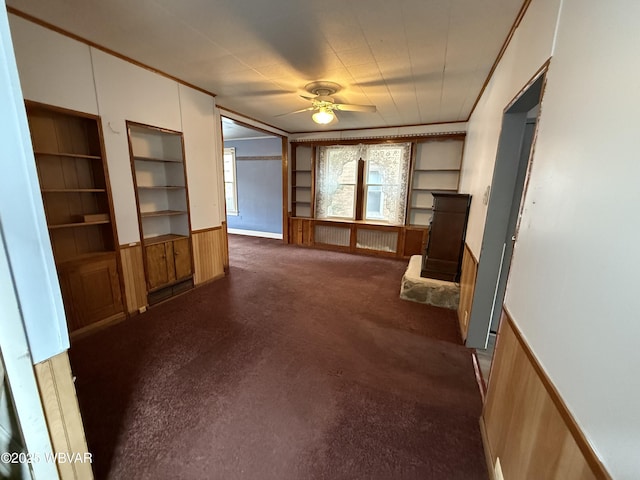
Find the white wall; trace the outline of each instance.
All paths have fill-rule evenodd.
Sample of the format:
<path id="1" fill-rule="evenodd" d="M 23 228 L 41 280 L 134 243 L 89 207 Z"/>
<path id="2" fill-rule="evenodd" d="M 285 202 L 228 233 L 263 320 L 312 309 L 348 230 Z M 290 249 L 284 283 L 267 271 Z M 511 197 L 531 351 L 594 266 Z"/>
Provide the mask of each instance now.
<path id="1" fill-rule="evenodd" d="M 222 160 L 221 149 L 215 147 L 220 131 L 220 123 L 215 121 L 215 102 L 213 98 L 174 81 L 18 17 L 10 15 L 10 22 L 24 95 L 26 99 L 101 116 L 119 244 L 123 245 L 140 241 L 125 121 L 132 121 L 183 132 L 184 136 L 192 228 L 201 229 L 220 225 L 224 215 L 224 205 L 220 203 L 221 171 L 218 165 Z M 211 179 L 205 186 L 194 179 Z"/>
<path id="2" fill-rule="evenodd" d="M 10 25 L 23 94 L 30 100 L 50 104 L 97 115 L 98 109 L 89 46 L 43 28 L 20 17 L 9 15 Z"/>
<path id="3" fill-rule="evenodd" d="M 188 160 L 186 164 L 189 195 L 191 212 L 191 224 L 193 231 L 219 225 L 224 217 L 224 205 L 219 203 L 219 196 L 211 194 L 212 190 L 219 191 L 223 188 L 223 173 L 220 155 L 216 155 L 220 149 L 213 132 L 220 129 L 219 123 L 215 124 L 214 111 L 214 99 L 210 96 L 179 84 L 180 99 L 185 145 L 185 155 Z M 212 158 L 220 159 L 220 161 L 211 161 Z"/>
<path id="4" fill-rule="evenodd" d="M 91 48 L 99 110 L 102 119 L 104 140 L 120 245 L 140 241 L 133 182 L 128 146 L 128 140 L 125 119 L 137 122 L 178 131 L 181 131 L 180 106 L 177 83 L 96 49 Z"/>
<path id="5" fill-rule="evenodd" d="M 486 188 L 491 184 L 502 120 L 503 110 L 551 56 L 560 0 L 533 0 L 524 18 L 517 29 L 507 49 L 476 108 L 468 124 L 460 186 L 460 191 L 472 194 L 472 200 L 466 237 L 466 241 L 475 256 L 479 257 L 487 210 L 482 200 Z"/>
<path id="6" fill-rule="evenodd" d="M 605 2 L 594 0 L 564 0 L 553 59 L 549 72 L 532 170 L 519 237 L 514 255 L 506 299 L 506 304 L 538 358 L 614 478 L 640 479 L 640 350 L 637 345 L 640 334 L 640 284 L 637 273 L 640 262 L 639 238 L 640 170 L 637 113 L 640 108 L 640 64 L 638 60 L 640 5 L 636 0 Z"/>
<path id="7" fill-rule="evenodd" d="M 534 0 L 520 29 L 471 119 L 466 149 L 463 188 L 478 197 L 491 178 L 503 108 L 549 53 L 553 53 L 541 110 L 539 129 L 518 240 L 515 247 L 505 303 L 523 335 L 601 460 L 614 478 L 631 479 L 640 478 L 640 380 L 639 318 L 640 300 L 637 271 L 640 264 L 638 209 L 640 202 L 637 118 L 639 107 L 640 64 L 638 59 L 640 4 L 636 1 L 563 0 L 555 38 L 552 32 L 558 1 Z M 475 200 L 467 240 L 474 253 L 479 254 L 485 215 L 484 207 Z"/>

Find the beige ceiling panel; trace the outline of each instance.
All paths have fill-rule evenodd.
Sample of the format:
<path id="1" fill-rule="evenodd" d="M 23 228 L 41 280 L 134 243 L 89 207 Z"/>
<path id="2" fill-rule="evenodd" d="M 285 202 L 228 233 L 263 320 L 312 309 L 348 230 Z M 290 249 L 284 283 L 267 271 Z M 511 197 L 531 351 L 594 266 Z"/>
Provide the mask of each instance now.
<path id="1" fill-rule="evenodd" d="M 375 59 L 371 53 L 369 46 L 365 47 L 358 48 L 337 52 L 338 57 L 345 67 L 350 67 L 356 65 L 363 65 L 375 63 Z"/>
<path id="2" fill-rule="evenodd" d="M 254 46 L 252 47 L 247 47 L 240 49 L 233 49 L 233 55 L 241 61 L 255 69 L 259 69 L 262 67 L 279 64 L 283 61 L 282 57 L 275 51 Z"/>
<path id="3" fill-rule="evenodd" d="M 299 76 L 297 71 L 289 65 L 284 63 L 279 63 L 277 64 L 268 65 L 261 67 L 257 67 L 256 70 L 258 72 L 266 78 L 273 79 L 283 78 L 288 77 L 297 77 Z"/>
<path id="4" fill-rule="evenodd" d="M 456 120 L 468 113 L 524 0 L 345 0 L 272 0 L 268 2 L 229 0 L 46 0 L 7 0 L 9 5 L 117 52 L 218 94 L 222 105 L 275 126 L 294 131 L 311 131 L 320 129 L 307 114 L 274 118 L 275 114 L 303 108 L 309 104 L 298 97 L 307 82 L 324 79 L 338 82 L 346 88 L 336 97 L 354 103 L 376 105 L 380 113 L 372 115 L 346 114 L 339 124 L 324 129 L 361 128 L 412 123 Z M 447 68 L 444 87 L 442 73 Z"/>

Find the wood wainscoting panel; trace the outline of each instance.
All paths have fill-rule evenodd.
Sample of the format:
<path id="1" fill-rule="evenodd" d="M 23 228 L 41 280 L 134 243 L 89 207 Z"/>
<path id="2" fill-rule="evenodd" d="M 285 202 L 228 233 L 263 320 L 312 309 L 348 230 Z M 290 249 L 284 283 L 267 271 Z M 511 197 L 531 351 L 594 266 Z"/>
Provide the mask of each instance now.
<path id="1" fill-rule="evenodd" d="M 428 239 L 428 233 L 429 231 L 427 227 L 422 228 L 418 227 L 405 227 L 402 257 L 409 258 L 414 255 L 423 255 Z"/>
<path id="2" fill-rule="evenodd" d="M 195 268 L 194 277 L 194 284 L 197 285 L 219 278 L 225 274 L 226 248 L 226 230 L 221 226 L 192 232 L 192 241 L 194 264 Z"/>
<path id="3" fill-rule="evenodd" d="M 288 242 L 291 244 L 303 246 L 312 246 L 314 242 L 313 237 L 313 221 L 309 219 L 290 217 L 289 220 L 289 235 Z"/>
<path id="4" fill-rule="evenodd" d="M 225 220 L 222 224 L 223 237 L 222 235 L 223 243 L 223 252 L 224 256 L 223 261 L 223 269 L 226 274 L 229 270 L 229 256 L 228 233 L 227 224 Z"/>
<path id="5" fill-rule="evenodd" d="M 147 292 L 142 251 L 140 243 L 133 246 L 120 246 L 120 251 L 123 277 L 125 289 L 126 302 L 127 310 L 130 314 L 139 312 L 139 309 L 147 306 Z"/>
<path id="6" fill-rule="evenodd" d="M 34 366 L 37 382 L 54 453 L 75 456 L 79 453 L 83 460 L 88 458 L 88 450 L 70 365 L 67 352 L 65 351 L 45 361 L 39 363 Z M 58 462 L 57 466 L 61 480 L 78 480 L 93 479 L 91 461 L 76 461 L 74 462 Z"/>
<path id="7" fill-rule="evenodd" d="M 465 242 L 461 269 L 460 290 L 460 300 L 457 313 L 461 333 L 463 340 L 466 340 L 468 329 L 468 324 L 470 316 L 477 275 L 478 263 L 473 254 Z"/>
<path id="8" fill-rule="evenodd" d="M 609 475 L 591 448 L 554 386 L 544 372 L 508 314 L 503 310 L 494 359 L 481 422 L 485 431 L 485 448 L 491 457 L 491 470 L 499 456 L 505 479 L 552 479 L 575 480 L 610 479 Z"/>

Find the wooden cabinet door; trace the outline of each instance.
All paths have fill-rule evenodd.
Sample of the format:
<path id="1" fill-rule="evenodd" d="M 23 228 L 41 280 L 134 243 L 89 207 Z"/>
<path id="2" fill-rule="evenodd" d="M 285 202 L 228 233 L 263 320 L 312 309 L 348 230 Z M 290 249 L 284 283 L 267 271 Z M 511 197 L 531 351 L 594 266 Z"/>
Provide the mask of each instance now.
<path id="1" fill-rule="evenodd" d="M 99 258 L 70 264 L 58 267 L 61 283 L 61 288 L 65 302 L 66 313 L 70 331 L 74 331 L 99 321 L 106 319 L 124 311 L 119 282 L 115 253 L 113 256 L 103 256 Z"/>
<path id="2" fill-rule="evenodd" d="M 191 276 L 192 272 L 191 261 L 191 252 L 189 238 L 182 239 L 176 240 L 173 243 L 173 249 L 175 265 L 175 275 L 178 280 Z"/>
<path id="3" fill-rule="evenodd" d="M 148 289 L 152 290 L 167 284 L 170 280 L 167 258 L 167 253 L 165 247 L 165 242 L 151 245 L 145 247 L 145 251 L 147 278 Z"/>

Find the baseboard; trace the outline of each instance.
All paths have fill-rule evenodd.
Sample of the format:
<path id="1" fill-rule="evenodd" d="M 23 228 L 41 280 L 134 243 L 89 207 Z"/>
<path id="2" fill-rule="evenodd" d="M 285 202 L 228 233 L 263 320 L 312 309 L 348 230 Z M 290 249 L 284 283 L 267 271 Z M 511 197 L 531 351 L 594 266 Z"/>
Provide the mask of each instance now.
<path id="1" fill-rule="evenodd" d="M 495 480 L 495 475 L 494 466 L 492 460 L 493 457 L 490 448 L 490 444 L 488 438 L 484 421 L 484 417 L 480 416 L 479 423 L 485 459 L 487 465 L 487 469 L 490 480 Z"/>
<path id="2" fill-rule="evenodd" d="M 240 229 L 228 228 L 227 231 L 230 234 L 259 237 L 265 238 L 278 239 L 283 240 L 283 234 L 281 233 L 264 232 L 260 231 L 246 230 Z"/>
<path id="3" fill-rule="evenodd" d="M 478 386 L 481 397 L 484 405 L 486 398 L 487 385 L 484 379 L 481 371 L 479 362 L 475 348 L 472 353 L 472 360 L 476 382 Z"/>

